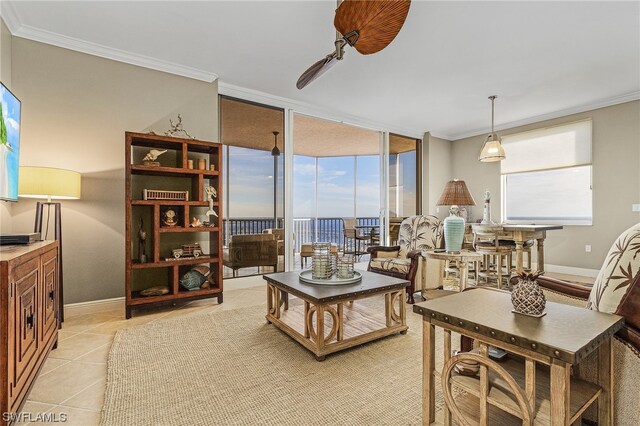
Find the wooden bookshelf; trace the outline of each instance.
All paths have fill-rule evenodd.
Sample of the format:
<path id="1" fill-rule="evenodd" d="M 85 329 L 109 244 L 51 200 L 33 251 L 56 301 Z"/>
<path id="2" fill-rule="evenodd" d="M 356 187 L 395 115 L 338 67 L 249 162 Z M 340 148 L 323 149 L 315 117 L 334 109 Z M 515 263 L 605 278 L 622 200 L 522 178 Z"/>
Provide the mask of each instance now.
<path id="1" fill-rule="evenodd" d="M 222 196 L 221 170 L 222 162 L 222 147 L 219 143 L 148 134 L 125 132 L 125 162 L 126 166 L 125 187 L 126 242 L 125 246 L 126 274 L 125 281 L 126 303 L 126 319 L 130 318 L 134 309 L 192 299 L 216 297 L 219 303 L 223 302 L 222 245 L 220 200 Z M 190 291 L 180 286 L 180 278 L 194 266 L 207 265 L 212 276 L 210 287 Z M 143 189 L 175 191 L 189 191 L 188 201 L 163 200 L 143 200 Z M 171 250 L 181 248 L 182 244 L 190 244 L 199 242 L 203 253 L 198 257 L 173 258 Z M 159 166 L 144 165 L 142 159 L 150 149 L 168 150 L 158 158 Z M 209 185 L 216 188 L 217 194 L 212 207 L 219 217 L 205 215 L 209 205 L 204 189 Z M 141 220 L 145 234 L 146 262 L 140 262 L 140 251 L 138 245 L 138 234 Z M 142 290 L 161 285 L 168 287 L 169 293 L 161 296 L 144 296 L 140 294 Z M 163 222 L 163 213 L 170 208 L 178 213 L 177 223 L 173 226 L 166 226 Z M 211 222 L 207 226 L 190 227 L 192 217 Z M 205 160 L 206 170 L 198 170 L 198 160 Z M 195 168 L 188 168 L 188 160 L 193 160 Z M 209 169 L 212 164 L 216 170 Z"/>

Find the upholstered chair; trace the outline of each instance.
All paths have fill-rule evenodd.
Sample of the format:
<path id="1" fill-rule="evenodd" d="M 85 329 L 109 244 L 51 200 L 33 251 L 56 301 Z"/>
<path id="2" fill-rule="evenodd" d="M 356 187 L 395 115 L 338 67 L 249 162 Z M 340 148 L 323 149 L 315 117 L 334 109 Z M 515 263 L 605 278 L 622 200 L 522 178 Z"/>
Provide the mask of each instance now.
<path id="1" fill-rule="evenodd" d="M 589 287 L 541 276 L 537 281 L 543 289 L 547 300 L 585 307 L 593 310 L 621 315 L 626 320 L 623 329 L 618 332 L 613 341 L 613 349 L 614 389 L 613 393 L 615 425 L 640 425 L 640 392 L 638 388 L 640 381 L 640 222 L 621 234 L 610 249 L 593 286 Z M 577 370 L 589 381 L 590 373 L 597 369 L 589 367 L 597 362 L 597 354 L 593 355 L 583 362 Z M 594 420 L 594 413 L 587 413 L 583 418 Z"/>
<path id="2" fill-rule="evenodd" d="M 421 254 L 422 250 L 441 248 L 443 243 L 443 225 L 440 219 L 434 216 L 411 216 L 401 222 L 398 238 L 398 246 L 374 246 L 367 248 L 370 255 L 368 270 L 374 272 L 405 279 L 411 282 L 408 288 L 407 303 L 414 304 L 414 292 L 423 290 L 429 287 L 437 288 L 440 284 L 439 280 L 435 280 L 437 284 L 427 285 L 427 263 Z M 442 265 L 437 260 L 434 264 L 438 275 L 442 277 Z"/>

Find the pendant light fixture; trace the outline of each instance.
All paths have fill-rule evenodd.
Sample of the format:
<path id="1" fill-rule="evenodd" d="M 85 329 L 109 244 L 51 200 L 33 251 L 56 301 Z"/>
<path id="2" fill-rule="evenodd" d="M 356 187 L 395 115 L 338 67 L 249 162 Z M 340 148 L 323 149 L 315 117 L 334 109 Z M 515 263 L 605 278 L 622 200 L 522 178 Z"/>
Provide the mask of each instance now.
<path id="1" fill-rule="evenodd" d="M 492 104 L 492 121 L 491 131 L 483 145 L 478 159 L 482 162 L 491 162 L 500 161 L 505 159 L 505 151 L 501 144 L 500 138 L 497 135 L 494 130 L 494 103 L 497 96 L 493 95 L 487 99 L 490 99 Z"/>
<path id="2" fill-rule="evenodd" d="M 273 131 L 274 139 L 274 147 L 271 151 L 271 154 L 273 157 L 274 162 L 273 167 L 274 196 L 273 204 L 274 212 L 274 223 L 273 228 L 278 228 L 277 202 L 278 198 L 278 164 L 280 153 L 280 151 L 277 145 L 277 138 L 280 132 L 276 131 Z"/>
<path id="3" fill-rule="evenodd" d="M 277 137 L 279 133 L 278 131 L 273 131 L 274 139 L 274 147 L 271 151 L 271 155 L 275 157 L 277 157 L 280 155 L 280 151 L 278 147 L 277 146 Z"/>

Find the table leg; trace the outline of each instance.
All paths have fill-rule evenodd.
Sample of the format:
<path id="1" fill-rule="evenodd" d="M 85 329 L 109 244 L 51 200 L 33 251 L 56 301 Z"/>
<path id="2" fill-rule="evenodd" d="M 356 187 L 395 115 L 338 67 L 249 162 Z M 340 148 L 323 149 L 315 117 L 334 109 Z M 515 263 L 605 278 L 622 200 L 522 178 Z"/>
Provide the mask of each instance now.
<path id="1" fill-rule="evenodd" d="M 444 329 L 444 348 L 443 359 L 444 363 L 447 363 L 451 357 L 451 330 Z M 451 426 L 451 412 L 448 406 L 445 403 L 444 412 L 444 419 L 443 426 Z"/>
<path id="2" fill-rule="evenodd" d="M 613 405 L 613 354 L 612 339 L 610 338 L 598 347 L 598 385 L 602 387 L 602 392 L 598 400 L 598 425 L 601 426 L 615 425 Z"/>
<path id="3" fill-rule="evenodd" d="M 553 359 L 551 364 L 550 373 L 551 422 L 551 426 L 565 426 L 569 424 L 570 416 L 570 369 L 571 365 L 557 359 Z"/>
<path id="4" fill-rule="evenodd" d="M 308 301 L 304 301 L 304 319 L 305 317 L 304 326 L 304 335 L 305 339 L 310 337 L 309 324 L 307 320 L 310 307 L 310 303 Z"/>
<path id="5" fill-rule="evenodd" d="M 460 281 L 460 291 L 461 291 L 465 290 L 467 286 L 468 276 L 468 272 L 469 262 L 465 260 L 461 260 L 459 263 Z"/>
<path id="6" fill-rule="evenodd" d="M 516 240 L 515 242 L 516 246 L 516 274 L 523 272 L 523 249 L 524 241 L 520 240 Z M 509 265 L 509 270 L 511 267 L 511 265 Z"/>
<path id="7" fill-rule="evenodd" d="M 406 296 L 406 291 L 404 288 L 401 292 L 398 302 L 400 306 L 401 325 L 404 326 L 406 325 L 406 306 L 405 302 Z M 400 333 L 402 334 L 406 334 L 406 331 L 402 332 Z"/>
<path id="8" fill-rule="evenodd" d="M 544 238 L 540 238 L 536 240 L 537 242 L 537 270 L 543 272 L 544 272 L 545 268 L 544 261 Z"/>
<path id="9" fill-rule="evenodd" d="M 479 397 L 480 401 L 479 414 L 479 426 L 488 426 L 488 402 L 487 402 L 489 391 L 489 380 L 488 369 L 486 365 L 480 363 L 479 380 Z M 479 355 L 487 359 L 488 350 L 488 346 L 484 343 L 479 343 Z"/>
<path id="10" fill-rule="evenodd" d="M 338 326 L 337 337 L 337 341 L 342 341 L 344 337 L 344 330 L 343 303 L 339 303 L 337 304 Z"/>
<path id="11" fill-rule="evenodd" d="M 423 425 L 429 425 L 435 421 L 435 389 L 434 385 L 435 351 L 435 327 L 428 318 L 423 317 L 423 377 L 422 400 L 422 421 Z"/>
<path id="12" fill-rule="evenodd" d="M 325 332 L 324 315 L 325 309 L 323 305 L 316 305 L 316 316 L 317 331 L 316 338 L 316 349 L 317 351 L 316 356 L 316 360 L 321 361 L 325 359 L 325 356 L 319 354 L 324 350 L 325 342 Z"/>

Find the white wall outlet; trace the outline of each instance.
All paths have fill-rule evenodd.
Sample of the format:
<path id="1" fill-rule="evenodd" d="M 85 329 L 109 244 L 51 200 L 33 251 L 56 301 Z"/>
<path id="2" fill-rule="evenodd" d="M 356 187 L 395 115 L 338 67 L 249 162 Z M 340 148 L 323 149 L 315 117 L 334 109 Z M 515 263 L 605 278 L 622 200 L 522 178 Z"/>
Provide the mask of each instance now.
<path id="1" fill-rule="evenodd" d="M 586 253 L 590 253 L 591 251 L 591 245 L 585 245 L 585 251 Z"/>
<path id="2" fill-rule="evenodd" d="M 436 213 L 440 213 L 440 207 L 436 207 Z"/>
<path id="3" fill-rule="evenodd" d="M 632 204 L 632 211 L 635 212 L 640 212 L 640 204 Z"/>

